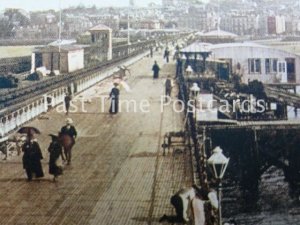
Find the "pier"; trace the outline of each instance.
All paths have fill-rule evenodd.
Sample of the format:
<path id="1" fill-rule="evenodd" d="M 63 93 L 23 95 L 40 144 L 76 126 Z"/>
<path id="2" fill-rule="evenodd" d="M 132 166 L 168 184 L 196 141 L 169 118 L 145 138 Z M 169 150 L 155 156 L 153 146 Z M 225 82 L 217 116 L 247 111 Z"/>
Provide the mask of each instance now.
<path id="1" fill-rule="evenodd" d="M 151 104 L 150 113 L 137 112 L 133 113 L 121 112 L 112 118 L 108 113 L 109 103 L 105 103 L 105 111 L 101 113 L 99 93 L 108 94 L 111 86 L 112 80 L 103 81 L 82 92 L 78 96 L 92 99 L 91 103 L 86 103 L 86 112 L 69 113 L 79 133 L 76 144 L 73 150 L 73 160 L 71 165 L 65 167 L 64 173 L 54 184 L 48 172 L 48 154 L 46 149 L 50 141 L 49 133 L 56 133 L 65 122 L 66 117 L 65 113 L 58 113 L 54 108 L 46 113 L 43 118 L 36 117 L 26 124 L 39 128 L 42 134 L 37 137 L 43 151 L 43 168 L 46 176 L 38 181 L 26 182 L 26 177 L 22 167 L 22 156 L 16 156 L 1 162 L 0 186 L 1 190 L 0 199 L 1 210 L 0 214 L 1 220 L 0 224 L 10 225 L 21 224 L 39 224 L 43 225 L 98 224 L 130 225 L 137 224 L 157 224 L 160 217 L 164 214 L 175 214 L 174 210 L 169 203 L 170 196 L 184 186 L 191 186 L 194 178 L 190 152 L 186 151 L 175 155 L 170 152 L 163 156 L 162 145 L 165 133 L 184 129 L 184 115 L 173 111 L 170 107 L 166 107 L 162 113 L 160 109 L 160 97 L 164 92 L 163 82 L 167 74 L 175 74 L 175 63 L 166 64 L 162 61 L 161 52 L 153 58 L 145 57 L 130 65 L 131 75 L 127 80 L 132 92 L 121 91 L 121 99 L 134 99 L 139 100 L 148 99 Z M 159 79 L 153 83 L 151 66 L 156 59 L 162 68 Z M 174 99 L 176 98 L 176 89 L 172 94 Z"/>

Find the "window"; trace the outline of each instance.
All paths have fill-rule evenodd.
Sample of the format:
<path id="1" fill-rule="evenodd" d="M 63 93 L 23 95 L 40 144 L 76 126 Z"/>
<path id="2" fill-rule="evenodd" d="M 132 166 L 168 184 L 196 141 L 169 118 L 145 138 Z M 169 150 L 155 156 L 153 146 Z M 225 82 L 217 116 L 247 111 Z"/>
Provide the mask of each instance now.
<path id="1" fill-rule="evenodd" d="M 259 59 L 248 59 L 249 74 L 252 73 L 261 73 L 261 60 Z"/>
<path id="2" fill-rule="evenodd" d="M 285 73 L 286 69 L 285 68 L 285 62 L 280 62 L 278 63 L 279 67 L 279 72 Z"/>
<path id="3" fill-rule="evenodd" d="M 277 61 L 279 60 L 275 59 L 273 61 L 273 71 L 276 72 L 277 72 Z"/>
<path id="4" fill-rule="evenodd" d="M 272 60 L 268 59 L 265 59 L 265 70 L 266 74 L 269 74 L 271 70 L 270 69 L 270 61 Z"/>
<path id="5" fill-rule="evenodd" d="M 269 58 L 265 59 L 265 73 L 268 74 L 277 72 L 277 61 L 279 60 L 275 59 L 274 59 Z"/>
<path id="6" fill-rule="evenodd" d="M 255 67 L 254 60 L 251 60 L 250 64 L 251 63 L 250 71 L 253 73 L 255 71 Z"/>
<path id="7" fill-rule="evenodd" d="M 261 60 L 259 59 L 255 59 L 255 72 L 257 73 L 261 73 Z"/>

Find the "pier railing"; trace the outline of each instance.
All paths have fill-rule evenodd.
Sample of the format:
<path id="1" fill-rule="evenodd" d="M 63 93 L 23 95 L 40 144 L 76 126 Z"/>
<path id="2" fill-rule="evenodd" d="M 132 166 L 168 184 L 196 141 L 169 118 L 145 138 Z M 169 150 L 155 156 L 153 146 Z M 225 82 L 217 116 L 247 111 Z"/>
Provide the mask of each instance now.
<path id="1" fill-rule="evenodd" d="M 113 50 L 116 54 L 113 60 L 103 62 L 96 66 L 84 69 L 67 74 L 64 74 L 35 82 L 28 86 L 17 88 L 7 91 L 0 96 L 0 136 L 6 136 L 12 131 L 29 121 L 56 106 L 63 103 L 66 92 L 71 92 L 75 95 L 83 91 L 119 71 L 118 65 L 128 66 L 147 55 L 150 53 L 150 47 L 155 43 L 152 39 L 148 41 L 140 42 L 129 45 L 119 46 Z M 185 34 L 178 35 L 174 35 L 161 37 L 158 41 L 167 43 L 173 40 L 182 38 Z"/>
<path id="2" fill-rule="evenodd" d="M 192 153 L 192 159 L 194 174 L 194 183 L 200 186 L 205 190 L 209 192 L 209 187 L 207 177 L 207 171 L 206 164 L 207 166 L 206 147 L 207 149 L 206 142 L 206 130 L 204 127 L 202 134 L 198 133 L 197 123 L 193 114 L 193 113 L 189 112 L 188 107 L 189 107 L 188 102 L 190 100 L 190 96 L 188 84 L 184 76 L 184 69 L 176 68 L 176 75 L 178 80 L 179 88 L 179 99 L 183 101 L 185 105 L 186 125 L 186 130 L 190 139 L 192 143 L 191 147 Z M 216 220 L 213 212 L 210 207 L 209 210 L 206 210 L 206 225 L 214 225 Z"/>
<path id="3" fill-rule="evenodd" d="M 75 95 L 85 90 L 110 76 L 119 70 L 115 63 L 118 63 L 127 66 L 144 57 L 146 53 L 139 52 L 139 54 L 133 54 L 125 60 L 115 61 L 114 64 L 108 64 L 97 70 L 89 70 L 81 71 L 81 73 L 75 73 L 71 75 L 64 75 L 58 76 L 53 79 L 45 80 L 34 84 L 29 87 L 26 87 L 18 89 L 18 93 L 12 91 L 1 96 L 1 100 L 5 102 L 0 111 L 0 137 L 6 136 L 12 131 L 51 109 L 64 102 L 64 98 L 67 92 L 71 91 Z"/>

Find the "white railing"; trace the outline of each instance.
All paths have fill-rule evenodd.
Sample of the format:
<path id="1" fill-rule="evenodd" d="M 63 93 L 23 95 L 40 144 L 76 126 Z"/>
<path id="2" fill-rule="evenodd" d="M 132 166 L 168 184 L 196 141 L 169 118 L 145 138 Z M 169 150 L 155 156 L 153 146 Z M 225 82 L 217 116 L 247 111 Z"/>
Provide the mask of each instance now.
<path id="1" fill-rule="evenodd" d="M 2 137 L 13 131 L 26 123 L 49 110 L 49 105 L 46 98 L 50 97 L 51 101 L 50 105 L 52 108 L 64 102 L 64 99 L 67 88 L 68 87 L 64 86 L 54 90 L 29 103 L 21 108 L 15 111 L 6 114 L 0 117 L 0 137 Z M 110 76 L 119 70 L 118 66 L 94 74 L 77 81 L 76 82 L 77 88 L 77 92 L 81 92 L 91 87 L 97 83 L 101 81 Z M 127 67 L 137 61 L 144 57 L 148 53 L 145 53 L 130 59 L 122 64 Z"/>

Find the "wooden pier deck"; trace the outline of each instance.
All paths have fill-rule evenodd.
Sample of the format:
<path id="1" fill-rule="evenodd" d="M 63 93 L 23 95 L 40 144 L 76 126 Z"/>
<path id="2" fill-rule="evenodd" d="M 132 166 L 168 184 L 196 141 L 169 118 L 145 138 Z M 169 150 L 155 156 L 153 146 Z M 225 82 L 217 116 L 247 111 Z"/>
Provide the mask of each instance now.
<path id="1" fill-rule="evenodd" d="M 181 114 L 175 112 L 168 105 L 162 113 L 160 107 L 160 95 L 164 93 L 163 78 L 153 82 L 151 68 L 155 59 L 162 68 L 161 73 L 164 79 L 166 74 L 174 73 L 175 67 L 173 63 L 163 64 L 161 53 L 153 58 L 145 58 L 130 67 L 132 75 L 128 82 L 132 91 L 128 92 L 121 90 L 121 99 L 136 100 L 148 99 L 150 103 L 150 113 L 136 112 L 122 112 L 113 117 L 108 114 L 109 103 L 105 103 L 105 111 L 101 112 L 99 93 L 107 94 L 110 89 L 111 81 L 96 86 L 81 95 L 92 100 L 85 104 L 85 111 L 70 113 L 79 134 L 76 144 L 73 150 L 73 158 L 71 166 L 65 166 L 64 174 L 54 183 L 48 172 L 48 154 L 46 149 L 50 141 L 48 134 L 57 132 L 64 123 L 66 116 L 53 110 L 46 114 L 44 118 L 36 119 L 28 124 L 39 128 L 43 134 L 37 136 L 44 155 L 43 165 L 45 177 L 37 181 L 27 182 L 25 173 L 22 167 L 22 156 L 16 156 L 0 162 L 0 225 L 7 225 L 125 225 L 158 224 L 158 219 L 164 214 L 175 214 L 170 202 L 170 198 L 180 187 L 191 185 L 192 181 L 192 173 L 190 157 L 189 153 L 174 155 L 170 153 L 165 156 L 162 155 L 162 138 L 165 132 L 183 130 L 183 119 Z M 82 103 L 76 102 L 77 107 Z"/>

